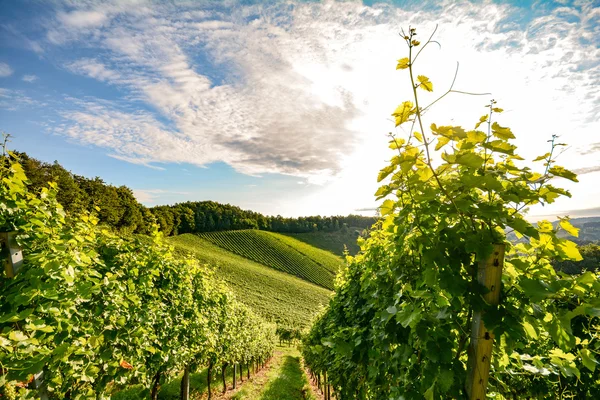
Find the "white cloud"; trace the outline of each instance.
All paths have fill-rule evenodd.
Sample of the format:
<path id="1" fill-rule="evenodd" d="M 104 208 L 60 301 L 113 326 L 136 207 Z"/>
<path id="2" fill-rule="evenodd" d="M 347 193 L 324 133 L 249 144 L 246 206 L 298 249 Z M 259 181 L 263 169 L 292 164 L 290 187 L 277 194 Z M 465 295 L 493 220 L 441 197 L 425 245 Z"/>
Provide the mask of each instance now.
<path id="1" fill-rule="evenodd" d="M 73 72 L 88 76 L 95 79 L 102 81 L 114 82 L 120 80 L 120 74 L 117 72 L 109 69 L 103 64 L 93 59 L 81 59 L 71 63 L 66 67 Z"/>
<path id="2" fill-rule="evenodd" d="M 105 13 L 98 11 L 75 11 L 67 13 L 59 13 L 57 17 L 60 22 L 65 25 L 71 27 L 80 28 L 97 27 L 102 25 L 106 20 L 107 22 L 108 17 Z"/>
<path id="3" fill-rule="evenodd" d="M 401 27 L 416 26 L 423 37 L 440 24 L 436 38 L 442 45 L 441 50 L 432 45 L 421 56 L 416 70 L 431 77 L 438 96 L 452 81 L 456 60 L 461 62 L 456 89 L 491 93 L 506 111 L 500 122 L 513 128 L 524 156 L 536 156 L 550 134 L 558 134 L 577 149 L 588 148 L 597 137 L 597 122 L 600 118 L 600 9 L 587 2 L 577 7 L 538 12 L 530 23 L 520 21 L 518 8 L 490 3 L 447 3 L 434 10 L 423 10 L 417 13 L 382 4 L 369 7 L 359 2 L 328 2 L 311 4 L 281 4 L 273 6 L 233 7 L 229 13 L 194 9 L 194 4 L 178 7 L 168 5 L 127 7 L 111 4 L 84 6 L 81 14 L 58 14 L 66 26 L 52 28 L 48 33 L 51 42 L 78 41 L 102 54 L 102 61 L 87 59 L 69 63 L 70 70 L 127 89 L 132 96 L 157 110 L 158 115 L 125 111 L 117 104 L 98 107 L 88 104 L 77 111 L 64 114 L 73 122 L 63 131 L 75 140 L 108 148 L 115 157 L 145 165 L 173 162 L 187 162 L 199 165 L 222 160 L 245 174 L 276 172 L 307 178 L 311 183 L 331 183 L 302 200 L 305 208 L 340 210 L 340 198 L 349 212 L 358 207 L 369 207 L 373 202 L 376 172 L 392 154 L 385 151 L 386 133 L 394 129 L 389 115 L 398 103 L 411 97 L 405 74 L 395 70 L 395 61 L 407 52 L 397 34 Z M 490 96 L 473 97 L 451 94 L 427 115 L 427 122 L 473 125 Z M 572 168 L 587 168 L 596 155 L 572 151 L 562 156 L 561 162 Z M 586 188 L 579 188 L 580 196 L 586 196 Z M 425 94 L 422 101 L 435 99 Z"/>
<path id="4" fill-rule="evenodd" d="M 39 77 L 35 75 L 23 75 L 22 80 L 26 82 L 31 83 L 39 79 Z"/>
<path id="5" fill-rule="evenodd" d="M 12 69 L 7 63 L 0 62 L 0 77 L 7 77 L 13 74 L 14 71 Z"/>

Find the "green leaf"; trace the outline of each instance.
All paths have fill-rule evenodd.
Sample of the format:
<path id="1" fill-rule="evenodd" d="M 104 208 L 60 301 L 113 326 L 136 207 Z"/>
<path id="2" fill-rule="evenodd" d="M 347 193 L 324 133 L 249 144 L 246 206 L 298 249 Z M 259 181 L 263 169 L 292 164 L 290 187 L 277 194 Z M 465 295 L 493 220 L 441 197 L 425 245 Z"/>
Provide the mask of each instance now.
<path id="1" fill-rule="evenodd" d="M 488 121 L 489 114 L 488 116 L 487 114 L 482 116 L 481 116 L 478 122 L 476 123 L 475 128 L 475 129 L 479 128 L 480 125 Z"/>
<path id="2" fill-rule="evenodd" d="M 560 218 L 559 216 L 560 221 L 559 223 L 560 227 L 566 231 L 566 232 L 575 237 L 578 237 L 579 228 L 574 227 L 571 223 L 570 223 L 568 218 Z"/>
<path id="3" fill-rule="evenodd" d="M 538 335 L 534 327 L 529 322 L 525 321 L 524 320 L 522 324 L 525 331 L 529 337 L 535 340 L 539 339 L 538 338 Z"/>
<path id="4" fill-rule="evenodd" d="M 468 152 L 470 153 L 465 153 L 457 155 L 455 162 L 455 163 L 467 166 L 473 168 L 480 168 L 484 161 L 484 159 L 478 155 L 474 153 Z"/>
<path id="5" fill-rule="evenodd" d="M 435 149 L 436 151 L 441 149 L 444 146 L 450 141 L 450 139 L 444 136 L 442 136 L 437 138 L 437 143 Z"/>
<path id="6" fill-rule="evenodd" d="M 395 169 L 395 165 L 389 165 L 380 170 L 379 174 L 378 175 L 377 181 L 380 182 L 383 180 L 392 173 L 393 173 Z"/>
<path id="7" fill-rule="evenodd" d="M 579 182 L 576 174 L 560 166 L 553 166 L 555 167 L 550 168 L 548 172 L 553 175 L 565 178 L 574 182 Z"/>
<path id="8" fill-rule="evenodd" d="M 537 157 L 532 161 L 534 162 L 544 160 L 546 160 L 550 155 L 550 153 L 545 153 L 545 154 Z"/>
<path id="9" fill-rule="evenodd" d="M 409 101 L 404 101 L 401 105 L 400 104 L 392 114 L 395 118 L 395 126 L 398 126 L 407 121 L 408 121 L 411 115 L 415 114 L 416 110 L 414 108 L 413 103 Z"/>
<path id="10" fill-rule="evenodd" d="M 580 261 L 583 259 L 577 247 L 576 243 L 566 240 L 562 240 L 557 246 L 558 249 L 561 254 L 562 258 L 574 261 Z"/>
<path id="11" fill-rule="evenodd" d="M 568 323 L 562 319 L 554 318 L 551 322 L 548 327 L 548 331 L 553 339 L 563 351 L 568 351 L 576 345 L 576 340 L 572 333 L 569 320 Z"/>
<path id="12" fill-rule="evenodd" d="M 381 216 L 384 216 L 389 214 L 393 212 L 395 205 L 394 201 L 388 199 L 384 201 L 382 205 L 380 207 L 380 212 Z"/>
<path id="13" fill-rule="evenodd" d="M 18 330 L 14 330 L 10 332 L 8 338 L 13 341 L 18 342 L 24 341 L 30 338 L 22 332 Z"/>
<path id="14" fill-rule="evenodd" d="M 392 314 L 390 315 L 395 315 L 397 312 L 397 308 L 395 306 L 391 306 L 386 309 L 387 313 Z"/>
<path id="15" fill-rule="evenodd" d="M 515 139 L 515 137 L 511 130 L 509 128 L 500 126 L 496 121 L 492 125 L 492 134 L 502 140 Z"/>
<path id="16" fill-rule="evenodd" d="M 533 302 L 538 302 L 554 294 L 554 293 L 546 283 L 544 283 L 537 279 L 533 279 L 525 277 L 522 277 L 519 282 L 520 285 L 526 296 L 528 296 Z"/>
<path id="17" fill-rule="evenodd" d="M 401 69 L 405 69 L 409 67 L 410 60 L 406 57 L 398 60 L 398 64 L 397 65 L 396 70 Z"/>
<path id="18" fill-rule="evenodd" d="M 435 381 L 434 382 L 424 393 L 425 400 L 433 400 L 434 398 Z"/>
<path id="19" fill-rule="evenodd" d="M 429 92 L 432 92 L 433 90 L 433 85 L 429 79 L 429 78 L 423 75 L 419 75 L 417 78 L 419 82 L 419 86 L 423 89 Z"/>
<path id="20" fill-rule="evenodd" d="M 513 155 L 516 148 L 517 147 L 505 141 L 501 140 L 495 140 L 483 144 L 483 147 L 492 150 L 492 151 L 510 155 Z"/>
<path id="21" fill-rule="evenodd" d="M 594 355 L 590 350 L 586 349 L 582 349 L 579 351 L 580 357 L 581 355 L 582 362 L 586 368 L 593 372 L 595 371 L 596 366 L 597 362 Z"/>
<path id="22" fill-rule="evenodd" d="M 405 140 L 401 138 L 395 138 L 390 141 L 389 149 L 396 150 L 402 147 L 402 146 L 405 142 Z"/>

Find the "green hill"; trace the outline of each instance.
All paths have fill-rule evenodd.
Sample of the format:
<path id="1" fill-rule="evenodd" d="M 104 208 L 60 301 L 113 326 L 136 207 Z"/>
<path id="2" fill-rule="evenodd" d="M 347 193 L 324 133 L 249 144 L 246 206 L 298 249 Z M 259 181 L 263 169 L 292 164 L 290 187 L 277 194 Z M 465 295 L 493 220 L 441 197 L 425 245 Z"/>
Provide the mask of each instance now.
<path id="1" fill-rule="evenodd" d="M 166 239 L 174 246 L 176 252 L 191 254 L 203 262 L 215 266 L 217 275 L 222 277 L 233 291 L 238 299 L 251 307 L 257 312 L 283 326 L 304 328 L 309 325 L 312 318 L 317 310 L 328 302 L 330 291 L 292 275 L 282 272 L 228 251 L 197 235 L 185 234 Z"/>
<path id="2" fill-rule="evenodd" d="M 351 255 L 357 254 L 360 249 L 356 243 L 360 232 L 363 230 L 357 227 L 356 229 L 350 229 L 345 232 L 341 231 L 331 232 L 325 232 L 321 231 L 306 233 L 286 233 L 285 235 L 303 242 L 307 244 L 330 252 L 339 256 L 343 256 L 346 248 Z"/>
<path id="3" fill-rule="evenodd" d="M 288 236 L 270 232 L 255 230 L 239 230 L 233 231 L 210 232 L 199 234 L 200 237 L 224 249 L 264 265 L 290 274 L 328 289 L 332 290 L 335 277 L 343 263 L 342 259 L 328 252 L 314 247 Z"/>

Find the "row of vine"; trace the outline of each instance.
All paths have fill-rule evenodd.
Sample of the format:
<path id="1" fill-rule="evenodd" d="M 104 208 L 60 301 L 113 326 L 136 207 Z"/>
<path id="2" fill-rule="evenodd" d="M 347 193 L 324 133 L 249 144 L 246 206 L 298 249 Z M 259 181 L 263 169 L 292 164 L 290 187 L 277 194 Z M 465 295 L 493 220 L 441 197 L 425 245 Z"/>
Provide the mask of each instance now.
<path id="1" fill-rule="evenodd" d="M 39 195 L 28 191 L 28 182 L 21 166 L 10 154 L 3 158 L 0 174 L 0 227 L 5 231 L 16 231 L 24 256 L 24 266 L 13 279 L 0 275 L 0 391 L 7 396 L 31 397 L 44 391 L 53 398 L 108 398 L 112 392 L 132 384 L 143 384 L 154 399 L 160 384 L 171 375 L 203 365 L 224 370 L 229 365 L 264 362 L 271 354 L 276 342 L 275 325 L 264 321 L 242 304 L 213 276 L 211 270 L 193 259 L 174 258 L 171 249 L 162 242 L 161 236 L 155 228 L 151 243 L 144 237 L 124 239 L 98 225 L 94 215 L 67 215 L 56 200 L 56 184 L 50 183 Z M 36 380 L 43 382 L 39 388 L 34 388 Z"/>
<path id="2" fill-rule="evenodd" d="M 559 144 L 552 138 L 549 152 L 532 160 L 543 165 L 538 169 L 525 166 L 512 141 L 515 137 L 512 131 L 494 120 L 502 111 L 493 100 L 472 129 L 432 124 L 426 129 L 424 119 L 432 104 L 457 91 L 453 87 L 426 106 L 421 105 L 419 90 L 433 92 L 433 84 L 427 76 L 415 74 L 414 66 L 423 48 L 434 43 L 431 37 L 421 45 L 414 29 L 401 33 L 410 51 L 408 57 L 398 60 L 397 69 L 408 73 L 413 100 L 404 102 L 394 111 L 395 125 L 405 131 L 403 135 L 391 134 L 390 148 L 397 153 L 379 174 L 378 181 L 385 181 L 375 195 L 384 200 L 380 209 L 382 218 L 374 227 L 369 238 L 360 242 L 361 252 L 349 260 L 346 268 L 338 277 L 334 296 L 303 341 L 303 356 L 314 374 L 326 372 L 338 399 L 402 399 L 467 398 L 468 352 L 473 313 L 483 311 L 485 325 L 492 333 L 494 345 L 488 395 L 494 398 L 600 398 L 600 376 L 597 359 L 600 352 L 600 282 L 597 274 L 590 272 L 572 276 L 554 270 L 551 260 L 581 260 L 576 244 L 557 236 L 558 228 L 576 236 L 578 231 L 564 217 L 556 227 L 546 220 L 533 225 L 525 219 L 524 212 L 530 205 L 551 203 L 560 196 L 570 196 L 568 192 L 552 184 L 558 177 L 577 181 L 575 174 L 555 164 Z M 477 282 L 477 266 L 491 254 L 494 244 L 505 244 L 506 259 L 503 271 L 500 306 L 486 304 L 482 296 L 487 290 Z M 505 236 L 513 230 L 520 239 L 518 243 L 510 243 Z"/>

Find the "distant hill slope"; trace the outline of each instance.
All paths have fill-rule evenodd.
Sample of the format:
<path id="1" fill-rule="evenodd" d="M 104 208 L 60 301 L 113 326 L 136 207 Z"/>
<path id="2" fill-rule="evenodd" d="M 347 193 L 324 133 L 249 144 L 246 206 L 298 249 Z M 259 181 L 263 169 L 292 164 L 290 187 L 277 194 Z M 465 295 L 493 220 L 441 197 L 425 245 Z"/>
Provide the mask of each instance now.
<path id="1" fill-rule="evenodd" d="M 345 234 L 343 231 L 329 232 L 320 232 L 322 231 L 306 233 L 286 233 L 285 235 L 303 242 L 315 247 L 328 251 L 339 256 L 343 256 L 346 247 L 351 255 L 356 255 L 360 249 L 357 244 L 358 232 L 362 232 L 362 229 L 357 228 L 355 229 L 349 229 Z"/>
<path id="2" fill-rule="evenodd" d="M 208 240 L 193 234 L 184 234 L 167 238 L 167 242 L 174 246 L 176 252 L 191 254 L 201 261 L 216 267 L 216 274 L 224 279 L 236 295 L 239 300 L 251 307 L 257 312 L 283 326 L 304 328 L 309 325 L 316 311 L 322 306 L 326 305 L 331 292 L 321 287 L 291 275 L 253 261 L 231 252 L 214 244 Z"/>
<path id="3" fill-rule="evenodd" d="M 342 259 L 329 252 L 314 247 L 290 237 L 275 233 L 256 230 L 239 230 L 233 231 L 210 232 L 198 234 L 198 236 L 224 249 L 264 265 L 290 274 L 328 289 L 333 290 L 333 283 L 338 270 L 343 264 Z"/>

